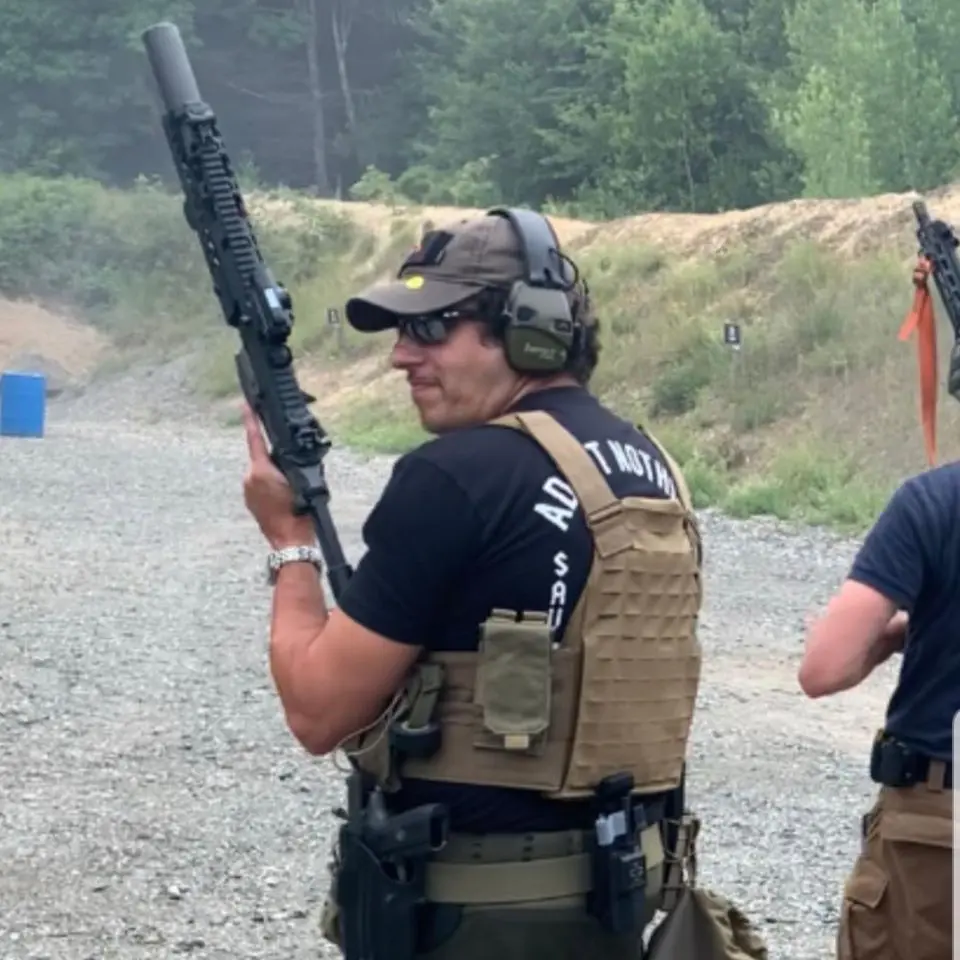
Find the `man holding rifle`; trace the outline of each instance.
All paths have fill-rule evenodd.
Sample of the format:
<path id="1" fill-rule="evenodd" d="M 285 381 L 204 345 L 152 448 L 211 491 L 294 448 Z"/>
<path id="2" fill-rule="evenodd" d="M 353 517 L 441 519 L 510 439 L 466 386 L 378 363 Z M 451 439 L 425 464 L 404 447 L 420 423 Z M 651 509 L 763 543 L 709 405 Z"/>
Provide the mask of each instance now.
<path id="1" fill-rule="evenodd" d="M 697 627 L 702 598 L 700 534 L 681 471 L 655 439 L 605 408 L 588 389 L 599 354 L 599 327 L 586 285 L 545 218 L 526 210 L 496 209 L 474 220 L 429 230 L 390 282 L 375 285 L 347 302 L 347 318 L 359 331 L 394 331 L 393 365 L 405 374 L 422 424 L 436 438 L 401 458 L 363 530 L 368 549 L 355 574 L 345 561 L 329 511 L 322 459 L 330 445 L 295 378 L 287 342 L 293 323 L 292 301 L 263 261 L 210 106 L 202 101 L 180 35 L 172 24 L 157 24 L 143 36 L 164 106 L 163 127 L 185 196 L 184 217 L 199 239 L 225 320 L 242 338 L 236 369 L 247 403 L 245 426 L 250 459 L 243 495 L 269 545 L 267 564 L 273 595 L 269 662 L 290 729 L 312 755 L 344 749 L 353 763 L 335 853 L 325 932 L 349 960 L 634 959 L 655 910 L 676 908 L 657 932 L 659 957 L 744 958 L 729 932 L 734 911 L 691 884 L 696 821 L 683 810 L 684 769 L 702 662 Z M 325 569 L 337 604 L 329 610 L 318 574 Z"/>
<path id="2" fill-rule="evenodd" d="M 870 753 L 869 774 L 878 787 L 877 799 L 861 822 L 861 850 L 843 889 L 837 960 L 950 960 L 953 950 L 953 724 L 960 707 L 960 646 L 956 641 L 960 597 L 960 463 L 950 463 L 909 478 L 896 491 L 863 542 L 846 579 L 821 616 L 811 623 L 799 675 L 800 688 L 812 698 L 834 695 L 862 683 L 876 667 L 902 652 L 900 676 Z M 960 273 L 952 230 L 942 221 L 930 219 L 922 200 L 914 203 L 920 254 L 914 277 L 917 292 L 914 308 L 900 333 L 918 332 L 925 438 L 931 467 L 935 458 L 937 367 L 933 308 L 927 279 L 932 275 L 960 344 Z M 960 393 L 960 353 L 953 347 L 948 380 L 951 395 Z"/>
<path id="3" fill-rule="evenodd" d="M 310 752 L 324 755 L 344 744 L 381 788 L 385 813 L 398 815 L 438 804 L 448 815 L 449 837 L 424 865 L 426 903 L 419 908 L 414 955 L 436 958 L 636 957 L 642 931 L 663 899 L 665 821 L 680 780 L 699 677 L 700 543 L 681 472 L 654 440 L 602 406 L 587 388 L 598 357 L 598 327 L 586 289 L 543 219 L 527 211 L 506 211 L 430 232 L 389 283 L 376 285 L 347 302 L 347 318 L 361 331 L 395 330 L 392 364 L 406 375 L 421 424 L 437 438 L 401 458 L 363 530 L 368 550 L 334 611 L 327 614 L 310 553 L 312 529 L 291 513 L 287 483 L 269 460 L 254 417 L 246 417 L 252 463 L 245 487 L 247 504 L 274 550 L 275 590 L 270 661 L 291 729 Z M 528 279 L 533 267 L 552 262 L 561 283 L 537 286 Z M 339 882 L 341 927 L 353 907 Z"/>

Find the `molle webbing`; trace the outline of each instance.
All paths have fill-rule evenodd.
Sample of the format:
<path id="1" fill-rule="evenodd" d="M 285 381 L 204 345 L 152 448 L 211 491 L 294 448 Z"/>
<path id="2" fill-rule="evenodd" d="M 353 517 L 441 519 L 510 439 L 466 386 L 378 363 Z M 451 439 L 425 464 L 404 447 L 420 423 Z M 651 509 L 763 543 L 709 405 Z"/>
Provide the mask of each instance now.
<path id="1" fill-rule="evenodd" d="M 672 475 L 677 491 L 678 498 L 687 512 L 688 535 L 696 555 L 698 567 L 702 564 L 702 542 L 691 493 L 684 476 L 679 466 L 666 449 L 654 435 L 639 425 L 638 427 L 657 450 Z"/>
<path id="2" fill-rule="evenodd" d="M 620 769 L 632 771 L 639 792 L 674 788 L 680 781 L 700 677 L 700 649 L 696 637 L 696 624 L 702 597 L 695 537 L 691 535 L 689 506 L 677 500 L 631 497 L 618 501 L 591 455 L 562 425 L 542 411 L 514 415 L 519 424 L 546 450 L 576 493 L 595 542 L 595 554 L 588 581 L 571 619 L 564 646 L 578 649 L 582 664 L 576 727 L 560 796 L 586 796 L 601 778 Z M 667 461 L 678 477 L 681 472 Z"/>

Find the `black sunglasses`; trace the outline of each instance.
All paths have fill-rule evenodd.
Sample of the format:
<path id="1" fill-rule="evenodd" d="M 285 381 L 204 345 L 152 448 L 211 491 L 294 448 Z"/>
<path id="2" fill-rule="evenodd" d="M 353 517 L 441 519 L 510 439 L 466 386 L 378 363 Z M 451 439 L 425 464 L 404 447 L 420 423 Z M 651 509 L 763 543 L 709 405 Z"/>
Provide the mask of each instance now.
<path id="1" fill-rule="evenodd" d="M 411 316 L 399 316 L 397 326 L 398 334 L 408 336 L 417 343 L 424 346 L 434 346 L 442 344 L 448 339 L 451 331 L 458 321 L 470 317 L 469 313 L 457 310 L 448 310 L 430 314 Z"/>

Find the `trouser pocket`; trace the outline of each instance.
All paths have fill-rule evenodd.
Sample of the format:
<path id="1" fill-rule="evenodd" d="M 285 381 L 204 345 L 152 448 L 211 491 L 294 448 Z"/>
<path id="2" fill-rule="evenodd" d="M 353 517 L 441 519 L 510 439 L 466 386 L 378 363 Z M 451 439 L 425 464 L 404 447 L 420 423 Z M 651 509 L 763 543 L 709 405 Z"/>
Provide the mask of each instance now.
<path id="1" fill-rule="evenodd" d="M 838 960 L 895 960 L 885 910 L 888 879 L 882 867 L 876 861 L 860 857 L 844 888 L 837 948 Z"/>
<path id="2" fill-rule="evenodd" d="M 945 797 L 934 807 L 929 798 L 922 794 L 910 802 L 913 809 L 885 809 L 879 829 L 884 869 L 889 882 L 885 912 L 896 916 L 897 922 L 891 936 L 900 955 L 911 960 L 949 960 L 952 953 L 953 900 L 952 895 L 953 853 L 953 832 L 952 809 L 944 816 Z"/>

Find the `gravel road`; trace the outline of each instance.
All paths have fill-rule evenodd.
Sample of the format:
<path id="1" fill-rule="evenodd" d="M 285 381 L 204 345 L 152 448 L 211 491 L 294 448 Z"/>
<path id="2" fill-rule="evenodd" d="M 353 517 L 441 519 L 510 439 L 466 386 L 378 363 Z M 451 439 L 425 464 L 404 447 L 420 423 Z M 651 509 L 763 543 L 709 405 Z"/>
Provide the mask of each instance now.
<path id="1" fill-rule="evenodd" d="M 287 732 L 268 676 L 266 650 L 270 595 L 262 580 L 263 544 L 240 499 L 245 450 L 241 428 L 212 425 L 182 392 L 184 367 L 172 364 L 151 376 L 135 375 L 50 404 L 48 435 L 41 442 L 0 438 L 0 746 L 0 960 L 130 960 L 188 955 L 211 960 L 301 960 L 325 955 L 315 925 L 327 882 L 326 859 L 343 779 L 331 763 L 308 758 Z M 841 882 L 856 852 L 858 818 L 872 794 L 865 758 L 873 728 L 880 722 L 895 666 L 835 702 L 807 703 L 795 686 L 804 615 L 823 603 L 843 575 L 856 544 L 814 530 L 792 531 L 769 522 L 734 522 L 707 511 L 704 515 L 708 573 L 703 629 L 706 663 L 691 772 L 690 797 L 704 820 L 700 854 L 702 882 L 731 896 L 765 932 L 774 959 L 821 960 L 831 956 Z M 335 449 L 328 459 L 334 513 L 349 558 L 360 558 L 360 524 L 387 476 L 391 462 Z"/>

